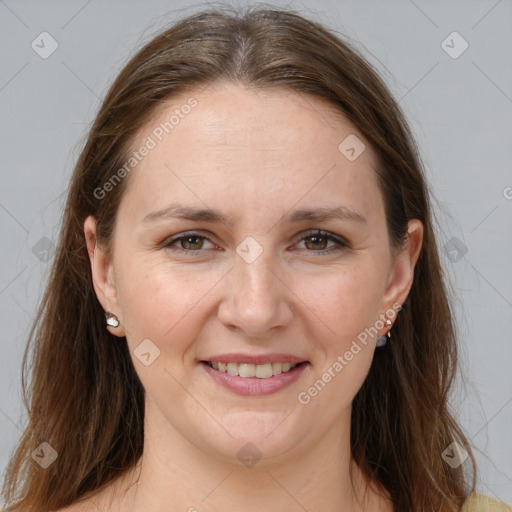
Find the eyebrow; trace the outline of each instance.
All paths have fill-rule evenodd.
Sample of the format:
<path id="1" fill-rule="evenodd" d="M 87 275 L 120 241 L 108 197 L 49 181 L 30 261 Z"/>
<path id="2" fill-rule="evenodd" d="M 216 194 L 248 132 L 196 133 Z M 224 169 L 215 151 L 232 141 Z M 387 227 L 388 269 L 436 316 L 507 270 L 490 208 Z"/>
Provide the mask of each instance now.
<path id="1" fill-rule="evenodd" d="M 154 211 L 146 215 L 142 220 L 143 223 L 149 223 L 161 220 L 176 218 L 193 221 L 202 221 L 215 223 L 228 224 L 228 220 L 226 216 L 219 211 L 206 208 L 199 208 L 189 207 L 178 204 L 172 204 L 162 210 Z M 365 224 L 368 224 L 367 219 L 360 214 L 348 207 L 344 206 L 339 206 L 334 208 L 326 208 L 306 209 L 296 210 L 286 215 L 283 220 L 290 223 L 305 222 L 319 222 L 331 220 L 353 221 Z"/>

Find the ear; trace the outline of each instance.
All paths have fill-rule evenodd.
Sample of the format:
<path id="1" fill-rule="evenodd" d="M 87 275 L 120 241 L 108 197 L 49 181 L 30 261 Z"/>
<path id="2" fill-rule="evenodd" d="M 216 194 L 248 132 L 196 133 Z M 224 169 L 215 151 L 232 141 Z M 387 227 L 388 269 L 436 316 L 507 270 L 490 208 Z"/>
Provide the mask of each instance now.
<path id="1" fill-rule="evenodd" d="M 97 242 L 96 227 L 96 221 L 93 216 L 88 216 L 84 223 L 84 231 L 91 267 L 94 290 L 104 310 L 109 311 L 117 316 L 120 323 L 118 327 L 105 326 L 109 332 L 116 336 L 122 337 L 126 335 L 123 326 L 121 311 L 118 302 L 116 289 L 114 279 L 114 268 L 112 263 L 109 258 Z"/>
<path id="2" fill-rule="evenodd" d="M 385 311 L 392 309 L 394 304 L 402 305 L 406 300 L 413 283 L 414 273 L 415 266 L 420 254 L 423 241 L 423 236 L 424 228 L 422 222 L 418 219 L 411 219 L 408 223 L 408 237 L 405 249 L 397 255 L 391 270 L 385 294 L 383 298 L 383 306 Z M 387 327 L 384 333 L 390 329 Z"/>

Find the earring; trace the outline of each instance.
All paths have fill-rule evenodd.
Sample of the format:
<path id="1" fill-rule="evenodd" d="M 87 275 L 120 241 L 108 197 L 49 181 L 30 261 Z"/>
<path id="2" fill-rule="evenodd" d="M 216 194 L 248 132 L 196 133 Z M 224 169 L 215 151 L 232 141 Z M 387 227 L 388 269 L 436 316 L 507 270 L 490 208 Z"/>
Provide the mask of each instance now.
<path id="1" fill-rule="evenodd" d="M 107 325 L 115 328 L 119 326 L 119 320 L 116 315 L 112 313 L 107 311 L 106 313 L 105 311 L 105 316 Z"/>
<path id="2" fill-rule="evenodd" d="M 380 347 L 385 346 L 387 342 L 387 338 L 391 338 L 390 328 L 386 334 L 387 335 L 379 336 L 376 343 L 376 347 Z M 389 327 L 393 326 L 392 325 L 392 322 L 388 319 L 387 318 L 385 325 Z"/>

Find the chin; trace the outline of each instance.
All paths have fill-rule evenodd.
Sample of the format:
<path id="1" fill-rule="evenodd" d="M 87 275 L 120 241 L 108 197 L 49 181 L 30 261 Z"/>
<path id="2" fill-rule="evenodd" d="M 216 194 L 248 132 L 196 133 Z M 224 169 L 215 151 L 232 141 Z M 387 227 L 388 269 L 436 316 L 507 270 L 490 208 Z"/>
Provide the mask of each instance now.
<path id="1" fill-rule="evenodd" d="M 257 413 L 252 411 L 243 413 L 234 413 L 219 420 L 227 432 L 217 424 L 216 427 L 217 435 L 213 437 L 210 429 L 204 440 L 219 457 L 227 462 L 239 464 L 241 463 L 249 467 L 251 463 L 266 464 L 278 461 L 297 446 L 299 440 L 305 437 L 308 431 L 306 426 L 291 415 L 287 417 L 283 412 L 273 413 Z"/>

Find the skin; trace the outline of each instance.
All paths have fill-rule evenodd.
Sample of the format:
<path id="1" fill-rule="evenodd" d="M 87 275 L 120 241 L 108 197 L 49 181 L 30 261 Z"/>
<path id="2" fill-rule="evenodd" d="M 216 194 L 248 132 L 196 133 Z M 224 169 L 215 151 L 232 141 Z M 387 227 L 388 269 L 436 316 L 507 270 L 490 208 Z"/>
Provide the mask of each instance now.
<path id="1" fill-rule="evenodd" d="M 305 406 L 296 398 L 325 373 L 358 336 L 394 306 L 405 301 L 413 281 L 413 271 L 422 245 L 423 227 L 419 220 L 410 220 L 407 249 L 394 258 L 390 252 L 382 197 L 377 185 L 374 156 L 368 142 L 365 151 L 352 163 L 337 148 L 350 133 L 364 140 L 355 127 L 321 100 L 282 89 L 263 92 L 224 82 L 173 99 L 140 134 L 134 148 L 192 94 L 199 104 L 146 156 L 131 174 L 119 209 L 111 255 L 106 254 L 96 240 L 94 218 L 87 218 L 84 227 L 97 296 L 104 309 L 117 315 L 121 326 L 109 329 L 114 335 L 126 337 L 137 373 L 146 391 L 145 441 L 144 454 L 136 469 L 94 496 L 68 510 L 94 510 L 99 506 L 136 512 L 166 510 L 213 511 L 243 509 L 247 511 L 359 510 L 392 511 L 387 496 L 366 482 L 350 457 L 350 404 L 367 375 L 375 350 L 375 338 L 370 338 L 353 359 Z M 296 382 L 271 396 L 239 396 L 217 385 L 198 362 L 217 354 L 237 352 L 252 354 L 285 353 L 301 357 L 310 363 Z M 142 222 L 143 217 L 174 202 L 222 211 L 230 224 L 167 218 L 151 224 Z M 346 206 L 365 216 L 367 223 L 342 220 L 290 223 L 283 219 L 291 210 Z M 161 354 L 147 367 L 133 354 L 143 339 L 151 339 Z M 246 237 L 254 237 L 263 253 L 249 264 L 235 250 Z M 248 441 L 254 444 L 263 456 L 251 469 L 242 465 L 236 454 Z M 335 242 L 301 237 L 318 228 L 348 240 L 349 247 L 338 246 Z M 160 245 L 165 240 L 190 230 L 212 238 L 177 241 L 171 248 Z M 382 327 L 378 334 L 385 334 L 390 327 Z"/>

